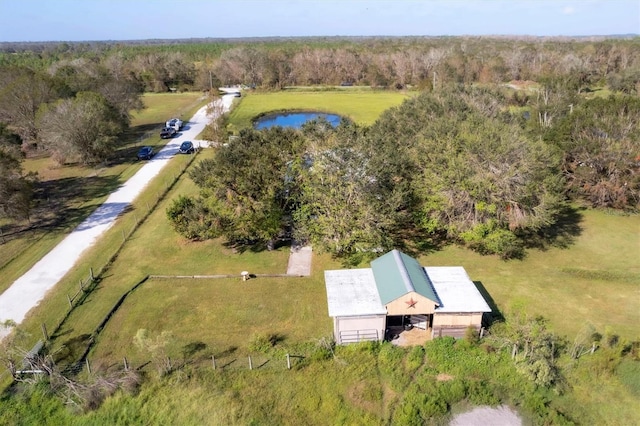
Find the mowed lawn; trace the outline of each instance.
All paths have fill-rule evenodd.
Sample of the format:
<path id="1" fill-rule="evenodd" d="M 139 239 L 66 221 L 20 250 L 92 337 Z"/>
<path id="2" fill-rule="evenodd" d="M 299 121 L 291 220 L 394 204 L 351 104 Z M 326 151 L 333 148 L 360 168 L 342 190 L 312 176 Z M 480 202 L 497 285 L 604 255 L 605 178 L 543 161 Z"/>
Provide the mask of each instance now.
<path id="1" fill-rule="evenodd" d="M 629 339 L 639 339 L 640 332 L 640 216 L 613 215 L 603 211 L 585 210 L 580 211 L 580 233 L 567 248 L 551 248 L 547 250 L 529 250 L 524 260 L 503 261 L 493 256 L 481 256 L 463 248 L 452 246 L 420 258 L 424 265 L 461 265 L 465 267 L 472 280 L 481 282 L 504 315 L 508 317 L 516 314 L 540 315 L 549 319 L 551 328 L 573 340 L 586 324 L 591 324 L 602 334 L 608 329 Z"/>
<path id="2" fill-rule="evenodd" d="M 358 124 L 363 125 L 373 124 L 384 111 L 392 107 L 400 105 L 403 101 L 418 92 L 377 91 L 304 91 L 288 91 L 272 93 L 258 93 L 250 92 L 241 98 L 231 113 L 229 119 L 230 127 L 236 130 L 252 126 L 253 119 L 268 112 L 306 110 L 337 114 L 349 119 Z"/>

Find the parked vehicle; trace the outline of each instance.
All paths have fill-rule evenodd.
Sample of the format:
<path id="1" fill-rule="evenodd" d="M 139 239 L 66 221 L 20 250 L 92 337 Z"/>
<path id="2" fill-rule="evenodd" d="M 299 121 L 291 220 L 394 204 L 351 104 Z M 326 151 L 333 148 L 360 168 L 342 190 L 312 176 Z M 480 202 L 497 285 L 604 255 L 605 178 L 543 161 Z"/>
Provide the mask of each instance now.
<path id="1" fill-rule="evenodd" d="M 183 154 L 192 154 L 195 152 L 195 148 L 192 142 L 190 141 L 184 141 L 181 145 L 179 149 L 179 152 Z"/>
<path id="2" fill-rule="evenodd" d="M 184 125 L 183 121 L 177 118 L 172 118 L 165 123 L 166 127 L 172 128 L 176 130 L 176 132 L 177 132 L 182 129 L 183 125 Z"/>
<path id="3" fill-rule="evenodd" d="M 138 151 L 137 156 L 138 160 L 149 160 L 154 156 L 154 152 L 152 147 L 148 146 L 144 146 L 146 147 L 143 147 Z"/>
<path id="4" fill-rule="evenodd" d="M 173 128 L 169 127 L 166 127 L 161 130 L 160 137 L 163 139 L 171 138 L 177 135 L 177 131 Z"/>

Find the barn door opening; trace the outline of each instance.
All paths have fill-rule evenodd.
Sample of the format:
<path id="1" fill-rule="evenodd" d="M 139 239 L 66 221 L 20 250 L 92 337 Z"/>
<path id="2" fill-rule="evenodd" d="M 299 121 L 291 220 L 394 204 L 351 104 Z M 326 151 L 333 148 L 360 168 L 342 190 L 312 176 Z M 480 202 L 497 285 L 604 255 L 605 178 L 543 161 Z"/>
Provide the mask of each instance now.
<path id="1" fill-rule="evenodd" d="M 414 327 L 425 330 L 429 327 L 429 316 L 427 315 L 423 315 L 417 314 L 419 315 L 411 315 L 410 318 L 410 322 L 412 325 Z"/>

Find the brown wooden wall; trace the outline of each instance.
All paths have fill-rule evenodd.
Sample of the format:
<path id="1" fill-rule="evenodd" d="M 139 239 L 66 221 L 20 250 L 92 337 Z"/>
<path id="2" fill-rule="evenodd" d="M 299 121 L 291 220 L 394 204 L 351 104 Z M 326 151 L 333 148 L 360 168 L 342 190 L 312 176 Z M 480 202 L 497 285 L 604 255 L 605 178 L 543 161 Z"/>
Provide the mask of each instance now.
<path id="1" fill-rule="evenodd" d="M 409 315 L 422 314 L 426 315 L 434 313 L 434 311 L 436 304 L 435 302 L 415 292 L 411 292 L 391 302 L 386 305 L 387 315 Z M 411 308 L 408 303 L 411 299 L 417 303 Z"/>

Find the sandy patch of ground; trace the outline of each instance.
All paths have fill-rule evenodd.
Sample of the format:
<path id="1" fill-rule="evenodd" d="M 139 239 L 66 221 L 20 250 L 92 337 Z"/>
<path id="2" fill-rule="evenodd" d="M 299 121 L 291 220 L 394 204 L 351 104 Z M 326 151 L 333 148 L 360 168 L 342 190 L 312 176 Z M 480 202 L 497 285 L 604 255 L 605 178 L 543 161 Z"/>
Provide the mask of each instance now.
<path id="1" fill-rule="evenodd" d="M 485 406 L 477 407 L 468 412 L 455 415 L 449 426 L 484 426 L 488 425 L 495 426 L 522 426 L 522 420 L 517 413 L 507 406 L 502 405 L 494 408 L 493 407 Z"/>
<path id="2" fill-rule="evenodd" d="M 450 375 L 443 373 L 441 373 L 436 376 L 436 380 L 439 381 L 449 381 L 454 379 L 454 377 Z"/>
<path id="3" fill-rule="evenodd" d="M 287 270 L 287 275 L 304 276 L 310 276 L 311 274 L 312 246 L 299 246 L 294 244 L 291 249 Z"/>

